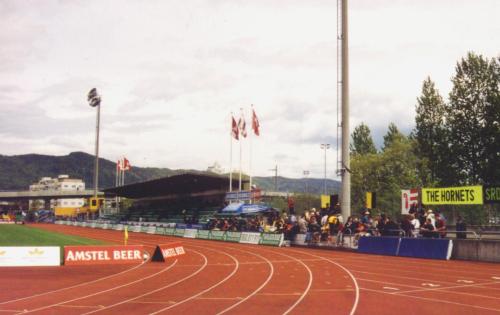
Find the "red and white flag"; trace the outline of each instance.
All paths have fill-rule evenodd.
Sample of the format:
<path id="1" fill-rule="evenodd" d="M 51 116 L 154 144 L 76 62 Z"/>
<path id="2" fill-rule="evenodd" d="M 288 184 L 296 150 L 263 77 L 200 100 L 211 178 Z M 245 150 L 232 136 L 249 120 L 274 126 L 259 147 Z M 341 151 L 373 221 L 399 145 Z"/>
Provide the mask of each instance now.
<path id="1" fill-rule="evenodd" d="M 121 171 L 123 167 L 122 166 L 122 162 L 123 161 L 119 160 L 118 159 L 116 167 L 117 171 Z"/>
<path id="2" fill-rule="evenodd" d="M 243 112 L 242 111 L 241 117 L 238 122 L 238 127 L 242 136 L 246 138 L 247 137 L 246 124 L 243 114 Z"/>
<path id="3" fill-rule="evenodd" d="M 128 159 L 124 157 L 123 162 L 123 170 L 129 171 L 131 168 L 131 167 L 130 163 Z"/>
<path id="4" fill-rule="evenodd" d="M 260 135 L 259 128 L 260 127 L 258 118 L 255 112 L 256 111 L 252 109 L 252 128 L 255 134 L 255 135 L 259 136 Z"/>
<path id="5" fill-rule="evenodd" d="M 238 126 L 234 117 L 232 117 L 232 121 L 231 132 L 232 137 L 236 139 L 237 140 L 239 140 L 239 131 Z"/>

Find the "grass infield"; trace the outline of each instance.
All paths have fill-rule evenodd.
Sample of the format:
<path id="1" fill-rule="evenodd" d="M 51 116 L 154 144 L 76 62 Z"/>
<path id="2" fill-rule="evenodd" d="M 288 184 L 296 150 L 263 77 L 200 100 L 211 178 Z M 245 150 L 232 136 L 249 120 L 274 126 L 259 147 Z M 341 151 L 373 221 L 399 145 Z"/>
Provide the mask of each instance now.
<path id="1" fill-rule="evenodd" d="M 76 236 L 51 232 L 24 225 L 2 224 L 0 227 L 0 246 L 60 246 L 62 247 L 66 245 L 101 245 L 106 243 L 102 241 L 84 238 Z"/>

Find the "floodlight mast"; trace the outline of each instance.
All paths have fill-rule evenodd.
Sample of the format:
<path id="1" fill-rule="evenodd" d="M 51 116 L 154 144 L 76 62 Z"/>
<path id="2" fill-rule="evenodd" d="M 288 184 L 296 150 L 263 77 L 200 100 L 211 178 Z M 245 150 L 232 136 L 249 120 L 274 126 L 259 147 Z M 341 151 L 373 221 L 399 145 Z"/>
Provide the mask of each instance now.
<path id="1" fill-rule="evenodd" d="M 99 205 L 97 198 L 98 193 L 99 163 L 99 136 L 100 114 L 100 108 L 101 98 L 97 91 L 95 87 L 89 91 L 88 96 L 88 102 L 91 107 L 96 107 L 96 126 L 95 149 L 95 158 L 94 181 L 94 200 L 96 201 L 99 208 L 99 214 L 101 217 L 101 208 Z"/>
<path id="2" fill-rule="evenodd" d="M 349 121 L 349 94 L 348 41 L 348 0 L 337 0 L 341 2 L 341 12 L 340 16 L 341 20 L 341 29 L 340 33 L 341 47 L 341 82 L 342 86 L 341 90 L 342 116 L 342 121 L 341 123 L 342 131 L 341 171 L 341 211 L 344 218 L 347 219 L 351 214 L 350 177 L 349 136 L 350 138 Z"/>

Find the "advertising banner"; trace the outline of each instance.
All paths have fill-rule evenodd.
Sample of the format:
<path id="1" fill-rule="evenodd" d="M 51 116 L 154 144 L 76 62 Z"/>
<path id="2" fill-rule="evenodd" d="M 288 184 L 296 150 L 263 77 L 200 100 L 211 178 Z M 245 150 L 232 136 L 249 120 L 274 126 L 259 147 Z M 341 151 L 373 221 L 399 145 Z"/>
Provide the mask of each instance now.
<path id="1" fill-rule="evenodd" d="M 210 232 L 209 230 L 198 230 L 197 233 L 197 238 L 202 239 L 209 239 L 210 235 L 209 236 Z"/>
<path id="2" fill-rule="evenodd" d="M 165 233 L 165 228 L 163 227 L 156 227 L 156 229 L 155 234 L 162 235 L 166 234 Z"/>
<path id="3" fill-rule="evenodd" d="M 124 229 L 124 225 L 122 224 L 116 224 L 114 227 L 115 230 L 122 230 Z"/>
<path id="4" fill-rule="evenodd" d="M 140 263 L 144 260 L 143 249 L 142 245 L 119 245 L 115 246 L 64 246 L 64 265 L 87 265 L 110 264 L 117 264 Z"/>
<path id="5" fill-rule="evenodd" d="M 183 237 L 184 237 L 185 229 L 175 229 L 175 231 L 174 236 Z"/>
<path id="6" fill-rule="evenodd" d="M 500 186 L 484 186 L 484 203 L 500 203 Z"/>
<path id="7" fill-rule="evenodd" d="M 210 239 L 214 240 L 218 240 L 223 241 L 224 239 L 225 232 L 223 231 L 211 231 L 210 235 Z"/>
<path id="8" fill-rule="evenodd" d="M 175 228 L 169 227 L 170 228 L 165 228 L 165 235 L 172 236 L 175 234 Z"/>
<path id="9" fill-rule="evenodd" d="M 146 228 L 148 229 L 147 230 L 146 233 L 149 234 L 155 234 L 156 232 L 156 226 L 150 226 Z"/>
<path id="10" fill-rule="evenodd" d="M 418 199 L 419 193 L 418 195 L 419 190 L 417 189 L 410 189 L 408 190 L 402 190 L 401 193 L 401 213 L 404 214 L 408 214 L 411 207 L 415 205 L 416 206 L 418 206 Z"/>
<path id="11" fill-rule="evenodd" d="M 239 242 L 241 238 L 241 232 L 232 232 L 228 231 L 227 233 L 226 231 L 226 239 L 224 240 L 231 242 Z"/>
<path id="12" fill-rule="evenodd" d="M 262 232 L 260 244 L 264 245 L 281 246 L 283 245 L 284 240 L 284 236 L 283 234 L 263 233 Z"/>
<path id="13" fill-rule="evenodd" d="M 185 229 L 185 231 L 183 237 L 186 238 L 196 238 L 197 234 L 197 230 L 195 229 Z"/>
<path id="14" fill-rule="evenodd" d="M 141 232 L 141 226 L 138 225 L 130 227 L 130 231 L 133 232 Z"/>
<path id="15" fill-rule="evenodd" d="M 422 188 L 422 203 L 427 206 L 428 205 L 479 205 L 483 204 L 483 191 L 482 186 L 464 186 L 460 187 L 434 188 Z"/>
<path id="16" fill-rule="evenodd" d="M 8 247 L 0 247 L 0 267 L 9 267 L 32 266 L 60 266 L 60 247 Z"/>
<path id="17" fill-rule="evenodd" d="M 170 258 L 185 254 L 185 251 L 182 245 L 182 243 L 178 242 L 174 242 L 170 243 L 157 245 L 154 253 L 152 259 L 152 261 L 164 262 L 169 258 Z"/>

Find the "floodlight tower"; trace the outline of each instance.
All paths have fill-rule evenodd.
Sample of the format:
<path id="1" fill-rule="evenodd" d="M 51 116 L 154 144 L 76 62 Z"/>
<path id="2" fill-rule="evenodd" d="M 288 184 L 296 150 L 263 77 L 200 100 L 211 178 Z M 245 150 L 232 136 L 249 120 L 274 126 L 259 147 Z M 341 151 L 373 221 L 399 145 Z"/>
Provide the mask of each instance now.
<path id="1" fill-rule="evenodd" d="M 96 126 L 95 149 L 95 158 L 94 181 L 94 198 L 97 198 L 98 191 L 98 187 L 99 157 L 99 136 L 100 114 L 100 108 L 101 98 L 97 91 L 95 87 L 89 91 L 88 96 L 88 101 L 90 106 L 96 108 Z"/>

